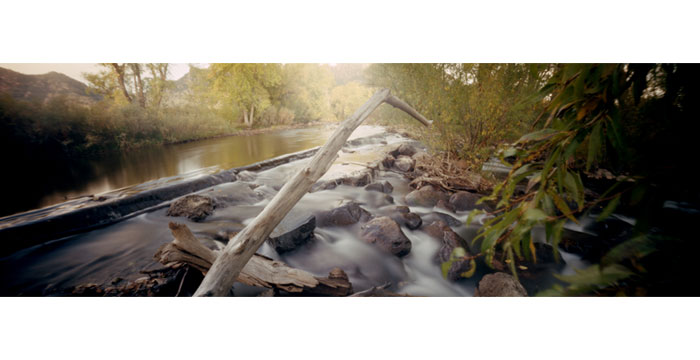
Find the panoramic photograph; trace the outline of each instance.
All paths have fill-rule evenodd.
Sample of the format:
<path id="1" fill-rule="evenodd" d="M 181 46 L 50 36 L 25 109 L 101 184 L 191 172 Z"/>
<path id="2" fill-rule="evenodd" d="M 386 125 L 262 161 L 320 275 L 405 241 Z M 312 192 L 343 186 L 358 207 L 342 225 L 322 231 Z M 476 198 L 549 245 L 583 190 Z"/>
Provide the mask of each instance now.
<path id="1" fill-rule="evenodd" d="M 700 251 L 693 226 L 700 218 L 700 198 L 691 169 L 697 154 L 694 139 L 699 105 L 700 65 L 685 63 L 1 63 L 0 68 L 0 147 L 4 157 L 3 200 L 0 204 L 0 297 L 184 297 L 199 296 L 280 297 L 523 297 L 697 296 L 695 255 Z"/>

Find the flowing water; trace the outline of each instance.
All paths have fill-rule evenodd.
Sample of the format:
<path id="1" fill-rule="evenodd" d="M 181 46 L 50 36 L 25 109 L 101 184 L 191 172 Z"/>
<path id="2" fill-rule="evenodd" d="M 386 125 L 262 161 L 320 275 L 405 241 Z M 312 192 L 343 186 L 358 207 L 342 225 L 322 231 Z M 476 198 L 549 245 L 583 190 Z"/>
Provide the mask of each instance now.
<path id="1" fill-rule="evenodd" d="M 224 244 L 214 239 L 223 231 L 238 231 L 251 221 L 268 203 L 289 177 L 310 160 L 302 159 L 258 173 L 246 173 L 240 176 L 238 181 L 218 185 L 199 191 L 229 205 L 218 208 L 202 222 L 192 222 L 184 218 L 167 217 L 165 208 L 143 214 L 103 228 L 56 240 L 17 252 L 0 260 L 0 296 L 52 294 L 55 290 L 86 283 L 107 284 L 117 278 L 132 280 L 144 276 L 138 271 L 162 267 L 151 258 L 159 246 L 172 240 L 167 224 L 173 220 L 184 223 L 201 239 L 214 248 Z M 472 296 L 479 277 L 452 282 L 442 278 L 440 266 L 433 260 L 440 244 L 421 230 L 401 229 L 412 242 L 411 252 L 400 259 L 360 240 L 360 224 L 341 227 L 316 227 L 315 239 L 291 252 L 280 255 L 266 243 L 259 249 L 259 253 L 320 276 L 326 276 L 332 268 L 339 267 L 347 273 L 356 292 L 390 282 L 392 291 L 421 296 Z M 393 186 L 393 203 L 378 199 L 379 193 L 345 185 L 341 185 L 333 189 L 306 194 L 293 209 L 293 213 L 308 215 L 335 208 L 348 201 L 355 201 L 375 216 L 388 215 L 396 205 L 404 205 L 403 195 L 410 191 L 407 180 L 400 174 L 388 171 L 379 173 L 375 181 L 389 181 Z M 200 144 L 185 144 L 182 148 L 201 155 L 181 156 L 179 162 L 189 170 L 199 167 L 235 165 L 235 160 L 223 160 L 223 164 L 213 165 L 205 155 L 210 147 L 228 148 L 235 145 L 221 145 L 218 139 Z M 388 135 L 344 151 L 346 157 L 340 159 L 362 159 L 366 154 L 379 153 L 371 149 L 408 140 L 397 135 Z M 322 133 L 311 136 L 309 131 L 294 130 L 286 133 L 309 137 L 306 143 L 295 138 L 291 148 L 316 145 L 316 137 L 323 137 Z M 466 240 L 470 242 L 476 232 L 476 226 L 459 225 L 451 227 Z M 233 289 L 238 296 L 254 295 L 261 290 L 236 284 Z M 411 211 L 426 219 L 439 209 L 411 207 Z M 464 224 L 469 212 L 459 212 L 451 215 Z M 366 134 L 377 133 L 377 128 L 361 127 Z M 330 172 L 341 170 L 346 163 L 336 163 Z M 277 143 L 275 150 L 289 148 Z M 201 159 L 190 163 L 184 159 Z M 273 150 L 268 157 L 276 155 Z"/>

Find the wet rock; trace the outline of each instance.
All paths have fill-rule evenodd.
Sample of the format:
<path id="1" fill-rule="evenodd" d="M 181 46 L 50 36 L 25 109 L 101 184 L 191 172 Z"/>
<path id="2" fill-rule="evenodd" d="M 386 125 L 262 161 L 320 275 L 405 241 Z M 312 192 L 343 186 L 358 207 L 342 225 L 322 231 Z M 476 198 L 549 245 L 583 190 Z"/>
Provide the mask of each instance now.
<path id="1" fill-rule="evenodd" d="M 316 218 L 312 215 L 304 217 L 295 216 L 289 217 L 295 213 L 289 213 L 273 231 L 267 241 L 279 254 L 291 251 L 308 242 L 314 238 L 314 230 L 316 226 Z"/>
<path id="2" fill-rule="evenodd" d="M 401 205 L 394 207 L 394 211 L 401 213 L 409 213 L 410 211 L 409 207 Z"/>
<path id="3" fill-rule="evenodd" d="M 405 144 L 400 144 L 397 148 L 390 153 L 392 155 L 397 158 L 401 155 L 407 156 L 410 157 L 414 155 L 417 151 L 415 147 L 413 145 L 407 144 L 403 143 Z"/>
<path id="4" fill-rule="evenodd" d="M 373 244 L 390 253 L 399 257 L 407 255 L 410 251 L 412 246 L 410 241 L 401 230 L 400 225 L 389 217 L 383 216 L 374 219 L 362 226 L 361 237 L 365 242 Z"/>
<path id="5" fill-rule="evenodd" d="M 437 208 L 442 209 L 446 211 L 454 213 L 455 211 L 456 210 L 454 206 L 448 202 L 447 203 L 444 199 L 440 199 L 435 206 Z"/>
<path id="6" fill-rule="evenodd" d="M 485 297 L 524 297 L 528 295 L 525 289 L 512 275 L 502 272 L 498 272 L 491 274 L 485 275 L 479 282 L 477 291 L 475 292 L 474 296 Z"/>
<path id="7" fill-rule="evenodd" d="M 379 208 L 385 206 L 390 205 L 394 203 L 394 198 L 386 193 L 369 192 L 366 197 L 368 205 L 374 208 Z"/>
<path id="8" fill-rule="evenodd" d="M 391 168 L 394 164 L 395 160 L 395 157 L 391 155 L 387 155 L 382 161 L 382 163 L 383 167 L 387 169 Z"/>
<path id="9" fill-rule="evenodd" d="M 433 212 L 423 216 L 425 223 L 429 223 L 433 221 L 438 220 L 444 221 L 447 225 L 452 226 L 457 226 L 464 225 L 461 221 L 450 215 L 445 213 L 439 212 Z"/>
<path id="10" fill-rule="evenodd" d="M 453 206 L 455 210 L 460 211 L 474 210 L 477 206 L 476 202 L 482 197 L 477 194 L 473 193 L 464 191 L 460 191 L 453 194 L 449 199 L 449 204 Z"/>
<path id="11" fill-rule="evenodd" d="M 328 211 L 324 211 L 316 214 L 316 225 L 320 227 L 331 226 L 342 226 L 354 224 L 358 222 L 364 222 L 371 219 L 371 214 L 367 211 L 359 206 L 359 204 L 355 202 L 351 202 L 340 207 Z"/>
<path id="12" fill-rule="evenodd" d="M 191 220 L 198 222 L 203 220 L 213 212 L 214 208 L 214 204 L 211 198 L 199 195 L 188 195 L 173 202 L 167 212 L 167 216 L 176 216 L 174 217 L 183 216 Z"/>
<path id="13" fill-rule="evenodd" d="M 404 155 L 399 155 L 396 159 L 394 163 L 394 167 L 400 171 L 405 172 L 409 172 L 413 170 L 415 165 L 415 160 L 408 156 Z"/>
<path id="14" fill-rule="evenodd" d="M 449 261 L 453 252 L 456 248 L 461 247 L 466 251 L 468 256 L 469 247 L 466 241 L 450 228 L 447 223 L 441 220 L 435 220 L 421 229 L 442 244 L 435 257 L 435 262 L 439 264 Z M 460 279 L 462 273 L 471 270 L 470 259 L 459 260 L 454 261 L 448 271 L 447 278 L 454 281 Z"/>
<path id="15" fill-rule="evenodd" d="M 439 200 L 443 200 L 448 201 L 448 196 L 444 192 L 437 190 L 431 185 L 427 185 L 417 190 L 415 190 L 405 195 L 405 201 L 407 205 L 412 206 L 432 207 L 436 205 Z"/>
<path id="16" fill-rule="evenodd" d="M 322 180 L 324 181 L 319 181 L 314 184 L 309 192 L 313 193 L 314 192 L 333 189 L 337 187 L 337 185 L 336 181 L 332 180 Z"/>
<path id="17" fill-rule="evenodd" d="M 341 180 L 342 184 L 356 187 L 368 185 L 372 180 L 372 174 L 371 170 L 367 169 L 368 170 L 361 171 L 351 174 L 347 177 L 346 177 Z"/>
<path id="18" fill-rule="evenodd" d="M 386 193 L 388 194 L 393 192 L 393 186 L 387 181 L 383 181 L 385 182 L 377 182 L 370 184 L 365 187 L 365 190 L 370 191 L 376 191 Z"/>
<path id="19" fill-rule="evenodd" d="M 391 218 L 399 224 L 405 226 L 409 229 L 413 230 L 418 229 L 422 225 L 422 221 L 421 217 L 417 214 L 409 212 L 402 213 L 400 212 L 392 215 Z"/>

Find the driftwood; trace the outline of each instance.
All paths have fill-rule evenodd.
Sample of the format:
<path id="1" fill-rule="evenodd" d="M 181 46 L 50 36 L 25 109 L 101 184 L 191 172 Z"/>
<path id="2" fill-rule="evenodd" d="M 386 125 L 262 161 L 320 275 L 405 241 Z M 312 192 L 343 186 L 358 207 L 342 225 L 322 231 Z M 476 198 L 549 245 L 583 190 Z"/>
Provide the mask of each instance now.
<path id="1" fill-rule="evenodd" d="M 374 94 L 370 99 L 338 127 L 329 140 L 315 155 L 308 166 L 302 169 L 292 178 L 283 187 L 257 217 L 231 240 L 216 259 L 194 296 L 225 296 L 258 249 L 274 229 L 294 206 L 328 170 L 337 157 L 339 152 L 353 131 L 380 105 L 385 102 L 406 112 L 428 127 L 432 123 L 414 110 L 406 103 L 391 95 L 389 89 L 383 89 Z"/>
<path id="2" fill-rule="evenodd" d="M 316 277 L 303 270 L 292 268 L 283 263 L 255 254 L 245 266 L 235 281 L 248 285 L 280 290 L 293 294 L 316 295 L 346 296 L 352 293 L 352 287 L 346 274 L 340 269 L 333 269 L 327 278 Z M 169 267 L 178 267 L 183 264 L 187 264 L 199 270 L 206 275 L 219 253 L 203 245 L 192 233 L 186 225 L 171 222 L 169 226 L 174 237 L 173 241 L 160 247 L 154 256 L 157 261 Z"/>

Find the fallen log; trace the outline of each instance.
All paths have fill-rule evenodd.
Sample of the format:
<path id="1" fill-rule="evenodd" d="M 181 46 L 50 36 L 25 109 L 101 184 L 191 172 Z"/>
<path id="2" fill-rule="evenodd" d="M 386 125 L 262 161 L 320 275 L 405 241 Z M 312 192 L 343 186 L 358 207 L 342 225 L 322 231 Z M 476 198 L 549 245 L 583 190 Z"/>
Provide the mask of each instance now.
<path id="1" fill-rule="evenodd" d="M 292 294 L 315 295 L 346 296 L 352 293 L 352 286 L 346 274 L 339 267 L 332 270 L 327 278 L 317 277 L 303 270 L 292 268 L 283 263 L 255 254 L 244 267 L 236 279 L 238 282 L 248 285 L 286 291 Z M 174 237 L 172 242 L 162 245 L 153 257 L 165 266 L 174 268 L 186 263 L 206 275 L 218 256 L 218 251 L 211 250 L 202 244 L 192 233 L 186 225 L 170 222 L 169 227 Z"/>
<path id="2" fill-rule="evenodd" d="M 374 94 L 369 100 L 339 126 L 330 138 L 314 156 L 307 167 L 303 168 L 288 182 L 283 187 L 256 218 L 230 241 L 216 259 L 194 296 L 226 296 L 241 272 L 273 230 L 294 206 L 328 170 L 337 157 L 339 152 L 351 134 L 378 106 L 385 102 L 406 112 L 428 127 L 432 123 L 414 110 L 406 103 L 391 95 L 389 89 L 383 89 Z"/>

